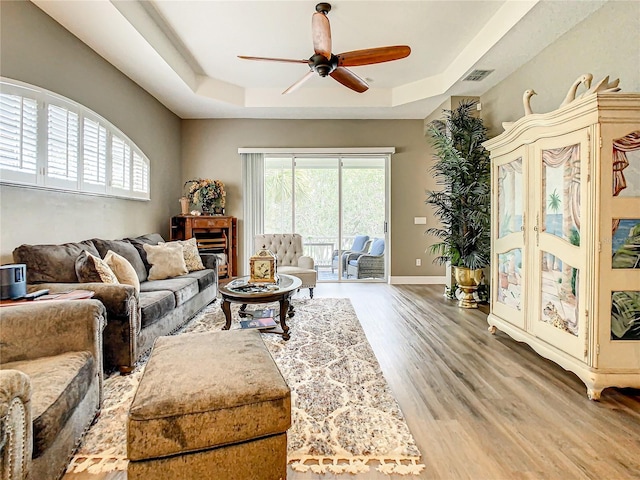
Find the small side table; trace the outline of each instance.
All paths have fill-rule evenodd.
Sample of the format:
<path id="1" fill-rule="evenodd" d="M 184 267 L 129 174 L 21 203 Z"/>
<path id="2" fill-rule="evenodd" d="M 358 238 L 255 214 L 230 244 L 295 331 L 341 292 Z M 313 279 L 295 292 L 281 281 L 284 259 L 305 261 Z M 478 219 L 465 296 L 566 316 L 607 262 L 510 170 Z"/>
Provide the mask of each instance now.
<path id="1" fill-rule="evenodd" d="M 89 299 L 94 296 L 95 292 L 87 290 L 74 290 L 62 293 L 56 293 L 44 295 L 33 300 L 20 299 L 14 300 L 0 300 L 0 307 L 11 306 L 15 306 L 25 304 L 39 303 L 51 301 L 76 300 Z"/>

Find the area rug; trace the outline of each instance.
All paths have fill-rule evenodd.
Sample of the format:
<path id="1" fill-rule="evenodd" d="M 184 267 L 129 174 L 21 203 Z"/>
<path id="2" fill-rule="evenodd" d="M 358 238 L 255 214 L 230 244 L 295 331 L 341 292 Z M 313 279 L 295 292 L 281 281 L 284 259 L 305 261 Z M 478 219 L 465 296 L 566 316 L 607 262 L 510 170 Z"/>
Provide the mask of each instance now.
<path id="1" fill-rule="evenodd" d="M 292 426 L 288 432 L 288 460 L 293 470 L 300 472 L 366 474 L 372 467 L 385 474 L 418 475 L 425 467 L 421 462 L 421 455 L 363 331 L 349 299 L 320 299 L 294 300 L 295 317 L 289 320 L 291 339 L 285 342 L 280 335 L 263 333 L 262 337 L 291 389 L 292 401 Z M 97 473 L 126 469 L 126 415 L 144 368 L 144 361 L 127 377 L 115 374 L 105 379 L 103 407 L 99 418 L 87 433 L 80 448 L 70 464 L 67 471 Z M 224 316 L 217 302 L 205 309 L 176 334 L 220 330 L 224 324 Z M 238 305 L 232 305 L 233 328 L 239 328 L 237 318 Z"/>

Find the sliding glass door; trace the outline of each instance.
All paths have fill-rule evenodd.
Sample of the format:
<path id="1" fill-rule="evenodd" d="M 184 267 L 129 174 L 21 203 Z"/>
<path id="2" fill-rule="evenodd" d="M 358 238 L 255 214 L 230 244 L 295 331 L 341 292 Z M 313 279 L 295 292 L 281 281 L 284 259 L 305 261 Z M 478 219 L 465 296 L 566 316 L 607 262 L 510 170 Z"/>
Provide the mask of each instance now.
<path id="1" fill-rule="evenodd" d="M 386 226 L 388 213 L 387 184 L 388 155 L 358 156 L 330 155 L 324 156 L 264 155 L 264 233 L 295 232 L 301 234 L 304 241 L 305 254 L 314 258 L 319 281 L 385 281 L 388 255 Z M 356 242 L 357 251 L 352 250 Z"/>

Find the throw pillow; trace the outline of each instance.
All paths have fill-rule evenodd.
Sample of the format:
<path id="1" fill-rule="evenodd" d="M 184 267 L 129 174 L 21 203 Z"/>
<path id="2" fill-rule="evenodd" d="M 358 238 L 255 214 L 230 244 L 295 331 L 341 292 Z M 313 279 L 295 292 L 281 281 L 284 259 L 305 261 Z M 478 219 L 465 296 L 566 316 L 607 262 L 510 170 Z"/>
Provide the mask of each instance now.
<path id="1" fill-rule="evenodd" d="M 197 271 L 205 269 L 197 247 L 196 237 L 195 237 L 185 241 L 180 241 L 168 242 L 167 245 L 176 244 L 180 244 L 183 248 L 183 254 L 186 266 L 189 272 L 193 271 Z"/>
<path id="2" fill-rule="evenodd" d="M 140 282 L 135 269 L 127 259 L 111 250 L 108 250 L 104 258 L 104 261 L 111 269 L 117 278 L 119 283 L 133 286 L 138 294 L 140 291 Z"/>
<path id="3" fill-rule="evenodd" d="M 106 240 L 94 238 L 92 240 L 101 258 L 105 259 L 108 252 L 110 250 L 127 260 L 135 270 L 140 282 L 146 280 L 147 276 L 147 268 L 142 260 L 138 249 L 127 240 Z"/>
<path id="4" fill-rule="evenodd" d="M 184 259 L 182 245 L 174 243 L 172 244 L 164 244 L 152 245 L 144 244 L 143 247 L 147 255 L 147 260 L 151 267 L 149 271 L 148 280 L 159 280 L 187 274 L 188 272 Z"/>
<path id="5" fill-rule="evenodd" d="M 116 276 L 107 264 L 103 260 L 98 257 L 93 255 L 87 251 L 83 251 L 77 258 L 75 264 L 75 269 L 78 280 L 82 283 L 101 283 L 118 284 L 119 282 Z"/>
<path id="6" fill-rule="evenodd" d="M 152 233 L 144 235 L 133 238 L 126 238 L 125 240 L 130 242 L 134 246 L 138 252 L 145 267 L 145 271 L 143 277 L 139 277 L 141 282 L 147 279 L 147 274 L 150 268 L 150 265 L 147 259 L 147 254 L 145 249 L 143 248 L 144 244 L 156 245 L 161 242 L 165 242 L 162 236 L 156 233 Z"/>

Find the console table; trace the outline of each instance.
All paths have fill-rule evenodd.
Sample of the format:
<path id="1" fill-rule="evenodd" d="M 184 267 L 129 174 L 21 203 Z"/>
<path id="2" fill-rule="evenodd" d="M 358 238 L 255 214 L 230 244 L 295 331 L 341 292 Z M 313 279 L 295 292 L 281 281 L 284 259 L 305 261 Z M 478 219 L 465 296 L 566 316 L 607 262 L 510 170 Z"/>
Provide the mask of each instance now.
<path id="1" fill-rule="evenodd" d="M 170 229 L 171 240 L 186 240 L 195 237 L 200 254 L 224 254 L 227 263 L 218 262 L 218 271 L 219 279 L 224 280 L 237 276 L 237 218 L 229 216 L 207 216 L 179 215 L 171 218 Z"/>

